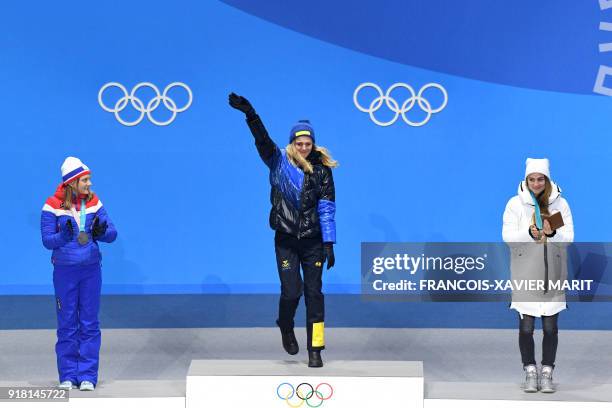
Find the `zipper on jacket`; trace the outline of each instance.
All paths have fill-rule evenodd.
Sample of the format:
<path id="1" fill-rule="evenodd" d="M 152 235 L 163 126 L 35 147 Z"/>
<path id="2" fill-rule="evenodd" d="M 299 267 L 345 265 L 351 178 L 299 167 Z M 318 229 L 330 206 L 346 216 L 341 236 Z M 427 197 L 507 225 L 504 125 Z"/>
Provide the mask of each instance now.
<path id="1" fill-rule="evenodd" d="M 544 256 L 545 276 L 545 287 L 544 294 L 548 293 L 549 287 L 549 282 L 548 263 L 547 242 L 544 242 Z"/>
<path id="2" fill-rule="evenodd" d="M 302 212 L 302 208 L 304 200 L 303 201 L 304 192 L 306 189 L 308 179 L 308 175 L 305 171 L 304 174 L 304 180 L 300 194 L 300 207 L 298 210 L 298 228 L 297 239 L 299 240 L 301 237 L 301 233 L 302 215 L 301 217 Z"/>

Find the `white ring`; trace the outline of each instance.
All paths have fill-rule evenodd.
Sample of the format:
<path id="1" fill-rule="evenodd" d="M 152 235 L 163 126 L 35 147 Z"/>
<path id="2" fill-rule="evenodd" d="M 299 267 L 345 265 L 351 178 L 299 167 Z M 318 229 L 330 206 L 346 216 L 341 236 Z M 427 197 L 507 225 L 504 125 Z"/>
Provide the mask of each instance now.
<path id="1" fill-rule="evenodd" d="M 98 101 L 101 107 L 106 111 L 110 113 L 115 113 L 116 110 L 107 107 L 104 103 L 102 99 L 102 95 L 104 91 L 108 88 L 112 86 L 118 87 L 123 92 L 126 99 L 124 105 L 118 108 L 118 104 L 115 104 L 115 109 L 123 110 L 128 102 L 127 96 L 129 95 L 126 88 L 122 84 L 115 82 L 109 82 L 102 87 L 99 91 L 98 96 Z"/>
<path id="2" fill-rule="evenodd" d="M 405 114 L 408 111 L 402 111 L 402 117 L 405 122 L 409 125 L 414 127 L 418 127 L 422 126 L 427 123 L 430 119 L 432 115 L 431 109 L 431 105 L 429 103 L 426 99 L 422 99 L 423 103 L 427 105 L 427 109 L 423 109 L 427 114 L 426 118 L 423 121 L 419 122 L 413 122 L 409 120 Z M 421 104 L 421 99 L 417 99 L 419 103 L 419 106 L 423 106 Z M 408 102 L 407 100 L 405 104 Z"/>
<path id="3" fill-rule="evenodd" d="M 384 94 L 378 84 L 367 82 L 359 85 L 355 90 L 353 94 L 353 101 L 358 110 L 365 113 L 368 113 L 372 121 L 379 126 L 388 126 L 396 122 L 400 114 L 405 123 L 414 127 L 419 127 L 429 122 L 433 114 L 441 111 L 447 106 L 448 100 L 448 94 L 445 88 L 441 85 L 433 82 L 425 84 L 416 95 L 413 87 L 405 83 L 395 83 L 390 86 Z M 432 109 L 429 101 L 423 97 L 423 93 L 431 87 L 436 88 L 442 92 L 444 99 L 441 105 L 437 109 Z M 368 109 L 359 104 L 358 99 L 359 92 L 366 87 L 371 87 L 378 91 L 379 96 L 373 99 Z M 375 117 L 374 113 L 381 107 L 383 103 L 395 114 L 392 120 L 386 122 L 380 121 Z M 405 114 L 413 109 L 417 102 L 419 107 L 427 114 L 425 119 L 419 122 L 412 122 Z M 402 103 L 401 107 L 391 94 L 396 88 L 405 88 L 410 92 L 411 96 Z"/>
<path id="4" fill-rule="evenodd" d="M 439 89 L 442 93 L 444 97 L 444 101 L 440 107 L 435 109 L 431 110 L 431 104 L 430 107 L 431 113 L 437 113 L 444 109 L 446 106 L 448 102 L 448 96 L 447 92 L 444 87 L 443 88 L 440 84 L 434 83 L 428 83 L 421 88 L 418 94 L 419 100 L 419 105 L 421 109 L 425 110 L 420 104 L 420 100 L 424 91 L 429 88 L 432 87 Z"/>
<path id="5" fill-rule="evenodd" d="M 403 83 L 395 83 L 388 89 L 385 95 L 388 101 L 392 100 L 390 95 L 392 91 L 396 88 L 405 88 L 410 92 L 412 96 L 407 100 L 412 102 L 409 107 L 405 110 L 410 110 L 413 106 L 415 102 L 415 94 L 414 90 L 410 85 Z M 400 110 L 399 106 L 394 99 L 395 105 L 395 109 L 401 113 L 405 112 L 403 107 L 406 103 L 402 104 L 402 109 Z M 392 110 L 394 109 L 387 103 L 388 108 Z"/>
<path id="6" fill-rule="evenodd" d="M 380 96 L 375 99 L 382 98 L 384 94 L 382 90 L 377 84 L 371 83 L 363 83 L 357 87 L 354 92 L 353 96 L 353 100 L 356 107 L 361 111 L 365 113 L 370 113 L 372 109 L 377 110 L 382 106 L 383 100 L 381 99 L 379 104 L 373 108 L 371 103 L 370 109 L 363 108 L 358 102 L 357 99 L 357 95 L 363 88 L 367 87 L 371 87 L 378 91 Z"/>
<path id="7" fill-rule="evenodd" d="M 167 85 L 163 92 L 164 99 L 163 100 L 165 106 L 170 110 L 176 111 L 176 113 L 180 113 L 186 110 L 191 106 L 193 99 L 192 91 L 186 84 L 179 82 L 174 82 L 168 85 Z M 186 105 L 182 108 L 176 110 L 176 104 L 174 104 L 174 108 L 169 107 L 166 103 L 167 94 L 169 90 L 175 86 L 182 87 L 187 91 L 188 95 L 188 101 Z"/>
<path id="8" fill-rule="evenodd" d="M 134 126 L 138 124 L 143 120 L 145 112 L 144 111 L 144 107 L 141 102 L 138 98 L 137 103 L 140 104 L 140 109 L 136 108 L 140 113 L 139 117 L 135 121 L 129 122 L 122 119 L 119 114 L 122 110 L 118 109 L 114 111 L 115 118 L 122 124 L 126 126 Z M 127 101 L 131 98 L 128 96 L 124 96 L 117 101 L 116 108 L 125 99 L 124 108 L 127 104 Z"/>
<path id="9" fill-rule="evenodd" d="M 190 88 L 185 84 L 181 82 L 175 82 L 171 83 L 164 88 L 163 95 L 155 84 L 148 82 L 143 82 L 139 83 L 128 93 L 127 89 L 121 84 L 116 82 L 110 82 L 103 85 L 98 92 L 98 103 L 105 112 L 113 113 L 118 122 L 126 126 L 135 126 L 141 122 L 146 114 L 150 122 L 158 126 L 166 126 L 174 121 L 178 113 L 186 111 L 191 105 L 193 101 L 193 94 Z M 102 97 L 104 92 L 111 87 L 118 87 L 124 94 L 115 104 L 113 109 L 104 104 Z M 166 94 L 174 87 L 181 87 L 186 90 L 188 97 L 187 103 L 182 108 L 177 108 L 175 101 Z M 173 113 L 167 121 L 158 121 L 153 117 L 152 112 L 157 109 L 162 102 L 167 109 Z M 139 117 L 135 120 L 130 122 L 121 118 L 120 114 L 127 106 L 129 102 L 133 108 L 140 113 Z M 150 88 L 155 92 L 155 96 L 145 105 L 143 101 L 136 96 L 137 91 L 144 87 Z"/>
<path id="10" fill-rule="evenodd" d="M 399 107 L 397 107 L 397 102 L 393 100 L 393 102 L 398 109 L 392 109 L 392 110 L 395 114 L 392 120 L 386 122 L 382 122 L 376 119 L 373 113 L 377 110 L 372 108 L 374 104 L 375 103 L 379 100 L 381 101 L 379 105 L 379 106 L 382 105 L 382 101 L 386 99 L 387 97 L 383 95 L 373 100 L 370 106 L 369 114 L 372 121 L 376 124 L 383 127 L 388 126 L 396 122 L 399 116 Z"/>
<path id="11" fill-rule="evenodd" d="M 160 101 L 159 99 L 161 95 L 158 88 L 153 84 L 149 82 L 143 82 L 136 85 L 132 90 L 130 94 L 130 101 L 135 109 L 138 109 L 133 102 L 138 99 L 143 107 L 144 109 L 144 103 L 140 99 L 135 96 L 137 90 L 143 87 L 149 87 L 155 91 L 156 95 L 152 100 L 156 100 L 156 106 L 150 107 L 151 103 L 148 103 L 146 107 L 144 113 L 150 113 L 149 107 L 152 109 L 156 109 L 159 105 Z"/>
<path id="12" fill-rule="evenodd" d="M 178 109 L 177 111 L 175 102 L 171 99 L 165 96 L 161 96 L 152 99 L 149 103 L 149 106 L 156 101 L 159 106 L 159 100 L 163 100 L 164 106 L 168 106 L 167 103 L 171 103 L 171 107 L 169 109 L 172 113 L 171 117 L 166 121 L 161 122 L 154 119 L 151 113 L 151 109 L 147 109 L 147 116 L 150 121 L 154 124 L 160 126 L 166 126 L 173 122 L 177 115 Z"/>

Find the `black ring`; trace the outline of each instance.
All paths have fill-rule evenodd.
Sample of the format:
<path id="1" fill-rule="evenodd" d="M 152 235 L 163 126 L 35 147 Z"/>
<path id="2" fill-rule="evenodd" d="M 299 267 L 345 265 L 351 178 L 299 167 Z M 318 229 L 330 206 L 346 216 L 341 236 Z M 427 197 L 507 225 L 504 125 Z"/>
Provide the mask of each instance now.
<path id="1" fill-rule="evenodd" d="M 298 398 L 305 401 L 306 400 L 310 399 L 314 393 L 314 389 L 311 384 L 307 383 L 303 382 L 305 383 L 301 383 L 296 387 L 295 392 Z M 299 392 L 299 388 L 303 385 L 306 385 L 310 387 L 311 389 L 310 393 L 304 398 L 301 397 Z"/>

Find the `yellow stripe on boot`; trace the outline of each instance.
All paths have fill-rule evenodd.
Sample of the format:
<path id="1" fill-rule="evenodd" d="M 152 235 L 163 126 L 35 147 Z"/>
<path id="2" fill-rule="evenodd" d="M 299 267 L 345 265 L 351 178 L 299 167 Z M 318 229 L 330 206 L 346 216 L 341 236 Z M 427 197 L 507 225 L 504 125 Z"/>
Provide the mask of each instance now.
<path id="1" fill-rule="evenodd" d="M 317 323 L 313 323 L 312 338 L 312 347 L 323 347 L 325 346 L 324 339 L 324 322 L 315 322 Z"/>

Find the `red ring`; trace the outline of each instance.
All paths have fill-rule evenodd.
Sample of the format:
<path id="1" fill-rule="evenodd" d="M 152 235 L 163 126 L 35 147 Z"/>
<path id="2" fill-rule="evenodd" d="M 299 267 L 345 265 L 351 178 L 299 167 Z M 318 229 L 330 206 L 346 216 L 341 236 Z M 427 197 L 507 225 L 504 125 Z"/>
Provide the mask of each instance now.
<path id="1" fill-rule="evenodd" d="M 333 395 L 334 391 L 333 387 L 330 384 L 326 383 L 320 383 L 315 389 L 315 396 L 316 394 L 318 399 L 319 398 L 317 394 L 316 393 L 321 385 L 327 385 L 329 388 L 331 392 L 329 396 L 325 398 L 320 398 L 322 401 L 330 399 Z M 322 395 L 324 394 L 319 391 L 321 394 Z"/>

